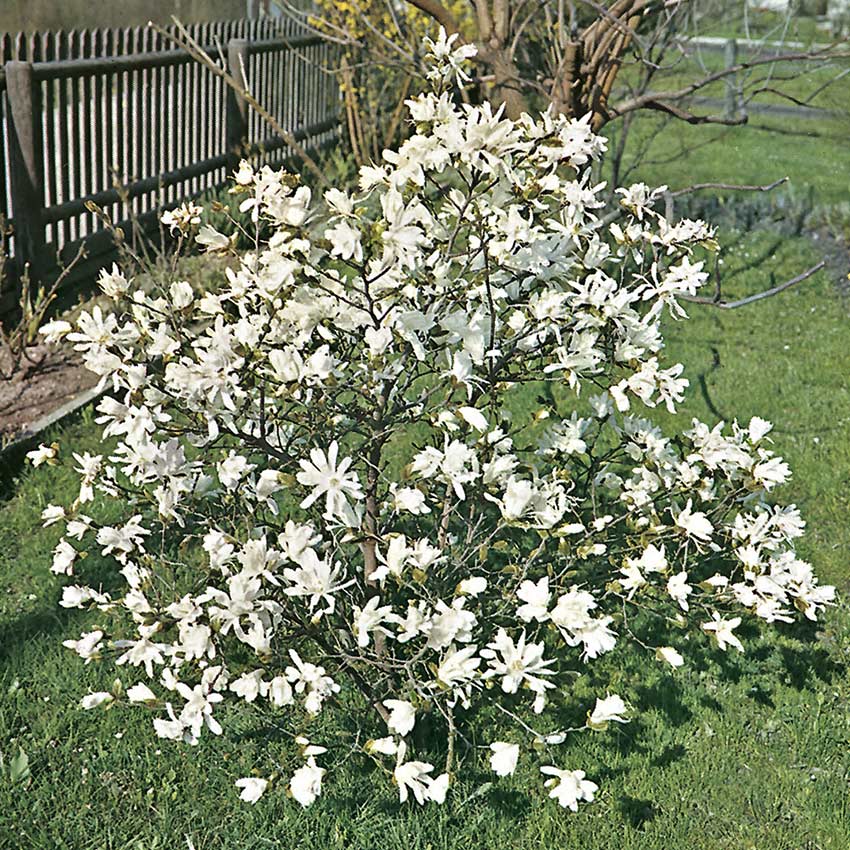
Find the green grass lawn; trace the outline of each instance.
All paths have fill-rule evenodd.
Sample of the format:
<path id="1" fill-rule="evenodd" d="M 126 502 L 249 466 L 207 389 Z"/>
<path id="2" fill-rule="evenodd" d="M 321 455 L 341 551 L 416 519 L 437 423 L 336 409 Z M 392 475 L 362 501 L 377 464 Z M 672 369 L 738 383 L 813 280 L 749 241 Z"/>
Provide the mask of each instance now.
<path id="1" fill-rule="evenodd" d="M 142 710 L 80 711 L 81 694 L 112 687 L 116 667 L 85 664 L 60 644 L 97 622 L 97 616 L 58 608 L 59 584 L 47 569 L 59 531 L 40 528 L 39 513 L 46 503 L 70 501 L 77 477 L 62 466 L 35 470 L 5 469 L 11 494 L 0 509 L 0 729 L 0 848 L 58 850 L 188 848 L 218 850 L 295 847 L 418 850 L 445 848 L 615 848 L 625 850 L 799 850 L 803 847 L 840 850 L 850 847 L 850 730 L 848 660 L 850 617 L 843 602 L 816 628 L 785 626 L 746 631 L 747 655 L 693 651 L 686 666 L 672 674 L 615 652 L 605 659 L 613 688 L 639 708 L 635 722 L 607 733 L 580 735 L 560 752 L 563 766 L 580 767 L 602 787 L 597 801 L 571 815 L 547 799 L 530 763 L 510 779 L 493 782 L 482 760 L 466 755 L 466 766 L 444 807 L 401 805 L 387 779 L 347 754 L 362 716 L 323 722 L 313 738 L 334 744 L 334 758 L 345 762 L 327 776 L 326 795 L 307 811 L 285 796 L 281 782 L 254 807 L 240 802 L 233 781 L 255 768 L 263 775 L 290 771 L 287 715 L 269 718 L 241 705 L 228 711 L 222 738 L 206 737 L 196 749 L 158 740 Z M 760 415 L 774 420 L 776 445 L 792 463 L 795 476 L 779 498 L 800 504 L 810 528 L 801 548 L 824 579 L 850 591 L 850 353 L 847 305 L 837 296 L 834 281 L 822 276 L 767 302 L 730 313 L 692 305 L 692 322 L 669 323 L 670 356 L 685 361 L 693 389 L 674 425 L 696 415 L 711 421 Z M 724 233 L 726 295 L 738 295 L 764 288 L 769 270 L 785 277 L 813 264 L 818 255 L 810 242 L 758 230 L 746 236 Z M 98 450 L 90 411 L 49 436 L 68 448 Z M 7 765 L 20 746 L 28 754 L 30 777 L 12 784 Z M 488 742 L 485 717 L 477 726 L 478 742 Z M 441 757 L 441 742 L 431 743 L 435 758 Z M 136 679 L 120 670 L 125 686 Z"/>
<path id="2" fill-rule="evenodd" d="M 668 184 L 673 190 L 704 182 L 717 182 L 751 185 L 766 185 L 784 177 L 790 178 L 779 194 L 790 192 L 802 198 L 812 193 L 814 203 L 826 204 L 845 203 L 850 195 L 850 157 L 841 154 L 848 136 L 848 122 L 838 120 L 797 120 L 754 115 L 748 125 L 730 127 L 714 125 L 690 126 L 679 120 L 669 120 L 645 112 L 630 132 L 623 160 L 626 169 L 620 179 L 621 184 L 644 180 L 652 185 Z M 623 127 L 615 121 L 603 130 L 609 137 L 609 147 L 613 151 Z"/>
<path id="3" fill-rule="evenodd" d="M 729 8 L 727 13 L 720 15 L 712 22 L 704 21 L 698 34 L 707 36 L 743 38 L 748 35 L 752 39 L 799 41 L 805 43 L 830 41 L 829 31 L 818 27 L 814 15 L 817 3 L 804 3 L 802 9 L 798 8 L 787 18 L 782 14 L 740 5 Z"/>

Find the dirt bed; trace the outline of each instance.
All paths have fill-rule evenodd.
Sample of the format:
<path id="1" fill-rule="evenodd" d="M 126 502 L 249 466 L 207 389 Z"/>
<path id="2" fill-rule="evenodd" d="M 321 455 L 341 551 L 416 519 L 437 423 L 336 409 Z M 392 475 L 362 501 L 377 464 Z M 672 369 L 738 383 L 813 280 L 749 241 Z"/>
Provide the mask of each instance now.
<path id="1" fill-rule="evenodd" d="M 20 435 L 41 418 L 57 409 L 82 391 L 97 384 L 97 376 L 85 369 L 80 361 L 69 352 L 38 345 L 28 349 L 28 359 L 22 360 L 21 365 L 10 380 L 0 380 L 0 443 L 7 443 Z M 4 374 L 8 374 L 10 365 L 7 352 L 0 353 L 0 367 Z"/>

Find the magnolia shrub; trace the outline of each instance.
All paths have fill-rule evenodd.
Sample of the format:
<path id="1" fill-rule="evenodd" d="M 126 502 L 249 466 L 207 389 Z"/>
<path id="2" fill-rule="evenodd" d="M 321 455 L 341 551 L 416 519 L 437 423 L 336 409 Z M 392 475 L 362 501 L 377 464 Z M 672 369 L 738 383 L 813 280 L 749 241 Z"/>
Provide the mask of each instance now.
<path id="1" fill-rule="evenodd" d="M 358 193 L 332 189 L 314 204 L 311 191 L 285 172 L 241 164 L 234 187 L 262 239 L 228 271 L 226 285 L 200 294 L 178 279 L 162 291 L 144 292 L 114 269 L 100 280 L 116 311 L 82 313 L 76 327 L 48 326 L 48 337 L 66 335 L 110 392 L 97 406 L 105 454 L 74 454 L 82 488 L 73 505 L 47 507 L 44 522 L 65 524 L 51 569 L 69 578 L 60 605 L 102 611 L 103 626 L 65 643 L 86 660 L 108 656 L 137 680 L 125 692 L 89 694 L 85 708 L 121 699 L 153 709 L 156 736 L 193 745 L 205 733 L 219 734 L 225 701 L 265 704 L 305 734 L 313 717 L 327 711 L 363 712 L 366 754 L 392 775 L 401 800 L 442 802 L 458 767 L 451 754 L 443 771 L 416 757 L 416 727 L 426 713 L 453 745 L 475 709 L 486 708 L 493 737 L 482 749 L 496 775 L 510 776 L 521 759 L 536 759 L 550 797 L 573 811 L 598 788 L 555 749 L 579 729 L 599 730 L 628 720 L 630 710 L 593 667 L 621 643 L 675 668 L 684 663 L 682 628 L 690 624 L 720 649 L 744 649 L 736 631 L 743 618 L 789 622 L 795 610 L 812 620 L 834 594 L 793 551 L 804 525 L 796 508 L 777 506 L 766 497 L 790 472 L 770 448 L 769 422 L 708 426 L 696 420 L 684 432 L 666 436 L 646 412 L 660 405 L 673 412 L 688 386 L 682 365 L 663 363 L 662 313 L 686 316 L 677 298 L 696 293 L 708 277 L 693 251 L 714 241 L 704 221 L 668 221 L 653 209 L 662 192 L 639 184 L 620 191 L 618 214 L 602 214 L 602 185 L 593 185 L 590 168 L 606 148 L 587 123 L 548 113 L 511 122 L 489 106 L 458 105 L 448 92 L 469 53 L 442 36 L 431 48 L 434 90 L 407 101 L 414 133 L 379 165 L 362 168 Z M 305 807 L 319 796 L 332 755 L 300 734 L 288 792 Z M 215 251 L 231 250 L 228 237 L 198 223 L 198 209 L 186 207 L 169 214 L 168 226 Z M 85 549 L 117 564 L 108 585 L 85 583 Z M 89 516 L 97 493 L 119 505 L 125 517 L 106 525 Z M 577 672 L 598 685 L 596 705 L 583 706 L 570 696 Z M 269 781 L 252 776 L 238 781 L 242 799 L 256 803 Z M 656 646 L 634 633 L 635 617 L 655 618 Z M 562 718 L 588 710 L 585 724 L 566 729 Z M 56 447 L 41 447 L 32 460 L 51 460 Z"/>

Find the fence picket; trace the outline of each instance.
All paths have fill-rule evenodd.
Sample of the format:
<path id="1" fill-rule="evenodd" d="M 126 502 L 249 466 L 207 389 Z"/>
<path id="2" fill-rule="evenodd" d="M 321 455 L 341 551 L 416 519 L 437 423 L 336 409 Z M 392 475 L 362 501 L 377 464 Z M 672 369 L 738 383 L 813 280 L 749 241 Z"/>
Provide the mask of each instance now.
<path id="1" fill-rule="evenodd" d="M 86 209 L 86 201 L 93 200 L 132 238 L 127 220 L 137 218 L 146 228 L 163 207 L 221 185 L 245 154 L 256 163 L 283 164 L 293 153 L 227 84 L 149 27 L 0 35 L 0 54 L 9 62 L 23 56 L 25 71 L 11 69 L 13 110 L 8 109 L 9 64 L 0 74 L 0 129 L 7 126 L 17 148 L 5 150 L 5 134 L 0 131 L 0 213 L 14 219 L 13 255 L 19 268 L 26 262 L 40 261 L 44 275 L 56 274 L 47 258 L 55 253 L 67 258 L 83 240 L 92 256 L 78 276 L 93 274 L 113 247 L 99 220 Z M 187 28 L 194 39 L 240 78 L 244 69 L 249 89 L 283 127 L 316 148 L 334 137 L 334 89 L 321 67 L 328 61 L 328 45 L 302 31 L 294 46 L 279 35 L 295 28 L 272 21 L 212 21 Z M 0 318 L 10 305 L 0 297 Z"/>

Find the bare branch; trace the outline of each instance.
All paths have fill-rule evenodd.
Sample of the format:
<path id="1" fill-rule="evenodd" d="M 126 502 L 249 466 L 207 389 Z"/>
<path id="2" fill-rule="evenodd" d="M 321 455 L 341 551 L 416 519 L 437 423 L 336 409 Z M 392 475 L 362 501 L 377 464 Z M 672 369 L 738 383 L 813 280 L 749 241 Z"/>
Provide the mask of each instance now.
<path id="1" fill-rule="evenodd" d="M 850 52 L 831 52 L 831 46 L 823 49 L 782 54 L 743 61 L 706 75 L 702 78 L 680 89 L 663 92 L 648 93 L 621 103 L 609 109 L 611 117 L 616 117 L 641 108 L 659 108 L 653 104 L 684 99 L 712 83 L 754 68 L 771 63 L 788 62 L 796 62 L 829 58 L 849 58 Z"/>
<path id="2" fill-rule="evenodd" d="M 153 23 L 148 23 L 152 28 L 184 49 L 193 58 L 220 78 L 252 107 L 263 120 L 296 154 L 316 177 L 324 187 L 329 185 L 326 176 L 313 159 L 289 131 L 285 129 L 251 93 L 247 88 L 214 61 L 189 33 L 184 26 L 177 18 L 172 16 L 172 20 L 177 28 L 179 35 L 171 32 Z"/>
<path id="3" fill-rule="evenodd" d="M 652 98 L 644 99 L 642 108 L 664 112 L 674 117 L 693 125 L 710 124 L 717 124 L 729 126 L 745 125 L 748 121 L 748 116 L 744 114 L 733 118 L 716 115 L 696 115 L 685 109 L 676 105 Z M 611 113 L 620 114 L 628 114 L 629 110 L 623 113 L 615 109 Z"/>
<path id="4" fill-rule="evenodd" d="M 769 184 L 760 185 L 733 184 L 717 182 L 700 183 L 681 189 L 669 193 L 672 198 L 678 197 L 698 191 L 702 190 L 711 189 L 733 191 L 768 192 L 788 181 L 789 177 L 782 177 Z"/>
<path id="5" fill-rule="evenodd" d="M 722 309 L 736 309 L 776 295 L 808 279 L 826 266 L 826 261 L 822 260 L 813 267 L 793 278 L 769 289 L 734 301 L 724 301 L 719 299 L 719 288 L 714 298 L 710 298 L 698 296 L 682 295 L 676 296 L 684 301 L 712 306 Z"/>
<path id="6" fill-rule="evenodd" d="M 849 74 L 850 74 L 850 68 L 844 70 L 831 79 L 825 82 L 811 93 L 807 99 L 807 105 L 819 95 L 824 90 Z"/>
<path id="7" fill-rule="evenodd" d="M 437 0 L 408 0 L 406 1 L 426 14 L 442 25 L 449 35 L 456 33 L 460 35 L 459 25 L 450 10 L 445 7 Z"/>
<path id="8" fill-rule="evenodd" d="M 754 100 L 757 95 L 766 93 L 773 94 L 782 99 L 790 102 L 804 109 L 813 109 L 817 110 L 817 107 L 812 107 L 808 99 L 804 101 L 786 92 L 780 90 L 771 86 L 762 86 L 754 89 L 748 90 L 747 95 L 747 102 L 748 104 Z"/>

